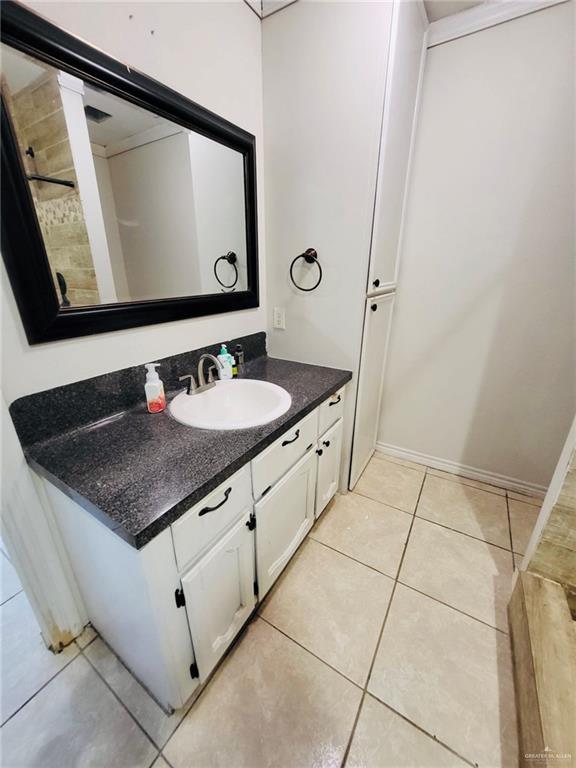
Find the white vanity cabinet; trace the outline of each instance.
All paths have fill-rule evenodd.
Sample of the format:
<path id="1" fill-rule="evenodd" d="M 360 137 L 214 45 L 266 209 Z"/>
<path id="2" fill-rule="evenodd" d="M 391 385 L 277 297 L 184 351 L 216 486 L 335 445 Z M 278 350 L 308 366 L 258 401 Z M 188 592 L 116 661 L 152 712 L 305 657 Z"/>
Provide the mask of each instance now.
<path id="1" fill-rule="evenodd" d="M 344 392 L 342 388 L 313 410 L 141 548 L 134 548 L 49 482 L 44 483 L 58 521 L 89 619 L 114 651 L 166 710 L 181 708 L 200 685 L 204 683 L 254 611 L 258 601 L 266 595 L 338 488 L 342 432 L 342 415 Z"/>
<path id="2" fill-rule="evenodd" d="M 316 450 L 316 441 L 291 470 L 255 505 L 258 585 L 259 599 L 267 593 L 286 565 L 313 524 L 314 516 L 317 458 Z"/>

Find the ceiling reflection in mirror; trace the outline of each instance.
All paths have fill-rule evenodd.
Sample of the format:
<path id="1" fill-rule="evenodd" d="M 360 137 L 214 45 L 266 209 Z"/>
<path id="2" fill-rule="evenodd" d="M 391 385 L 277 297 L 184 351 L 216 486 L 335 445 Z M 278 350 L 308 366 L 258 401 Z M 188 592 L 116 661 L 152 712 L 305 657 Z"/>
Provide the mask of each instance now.
<path id="1" fill-rule="evenodd" d="M 62 308 L 170 298 L 247 290 L 244 161 L 241 153 L 12 49 L 2 44 L 2 91 L 20 150 L 55 287 Z"/>

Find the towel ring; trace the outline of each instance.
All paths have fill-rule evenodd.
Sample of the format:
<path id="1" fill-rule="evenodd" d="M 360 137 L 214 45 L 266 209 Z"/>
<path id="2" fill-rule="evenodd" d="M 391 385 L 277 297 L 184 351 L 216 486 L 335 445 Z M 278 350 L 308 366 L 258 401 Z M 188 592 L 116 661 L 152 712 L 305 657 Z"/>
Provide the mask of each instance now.
<path id="1" fill-rule="evenodd" d="M 292 282 L 295 286 L 298 289 L 305 292 L 309 292 L 315 290 L 321 283 L 323 276 L 322 268 L 318 259 L 317 251 L 313 248 L 308 248 L 305 252 L 295 257 L 290 266 L 290 277 Z M 296 262 L 300 259 L 304 259 L 309 264 L 316 264 L 319 272 L 317 281 L 312 287 L 306 288 L 299 286 L 294 278 L 293 271 Z"/>
<path id="2" fill-rule="evenodd" d="M 237 265 L 237 257 L 235 253 L 230 251 L 225 255 L 221 256 L 215 260 L 214 267 L 213 266 L 214 275 L 218 283 L 225 288 L 229 289 L 234 287 L 238 281 L 239 275 Z M 235 274 L 234 279 L 232 283 L 228 285 L 223 282 L 218 276 L 217 267 L 218 263 L 222 260 L 227 262 L 233 267 Z"/>

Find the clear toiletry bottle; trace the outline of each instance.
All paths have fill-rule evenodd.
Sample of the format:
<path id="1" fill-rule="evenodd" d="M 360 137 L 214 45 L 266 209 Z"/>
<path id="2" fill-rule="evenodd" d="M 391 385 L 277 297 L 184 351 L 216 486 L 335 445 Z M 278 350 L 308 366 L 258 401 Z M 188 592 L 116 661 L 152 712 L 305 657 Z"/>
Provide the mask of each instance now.
<path id="1" fill-rule="evenodd" d="M 150 413 L 156 413 L 164 411 L 166 407 L 166 402 L 163 384 L 159 377 L 156 369 L 160 364 L 154 363 L 145 365 L 147 371 L 145 389 L 147 404 L 147 408 Z"/>

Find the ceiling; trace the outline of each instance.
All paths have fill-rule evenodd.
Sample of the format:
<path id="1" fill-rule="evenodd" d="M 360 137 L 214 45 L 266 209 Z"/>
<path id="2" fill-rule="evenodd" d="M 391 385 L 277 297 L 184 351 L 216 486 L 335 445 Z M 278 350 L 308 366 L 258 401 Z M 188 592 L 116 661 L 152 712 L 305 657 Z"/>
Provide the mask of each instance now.
<path id="1" fill-rule="evenodd" d="M 482 0 L 424 0 L 427 14 L 430 22 L 433 22 L 445 17 L 468 9 L 478 5 L 482 4 Z"/>
<path id="2" fill-rule="evenodd" d="M 21 89 L 29 85 L 35 80 L 45 73 L 49 68 L 37 64 L 24 54 L 10 48 L 3 44 L 1 48 L 2 56 L 2 70 L 12 95 L 16 95 Z"/>
<path id="3" fill-rule="evenodd" d="M 83 97 L 84 105 L 89 105 L 108 113 L 112 116 L 101 123 L 97 123 L 87 120 L 90 141 L 105 147 L 162 124 L 169 124 L 166 120 L 123 99 L 85 84 L 85 91 Z"/>
<path id="4" fill-rule="evenodd" d="M 437 20 L 481 4 L 484 0 L 424 0 L 427 13 L 430 23 Z M 245 0 L 262 19 L 283 8 L 298 1 L 296 0 Z"/>

